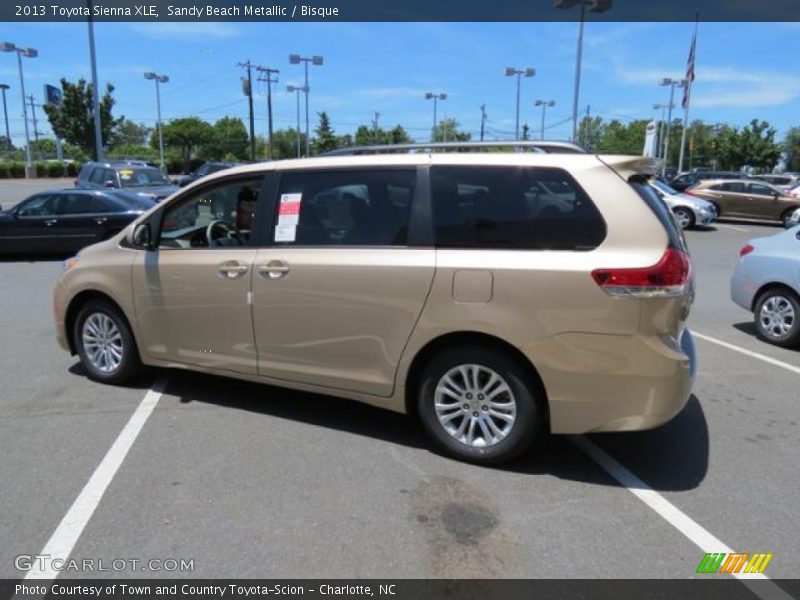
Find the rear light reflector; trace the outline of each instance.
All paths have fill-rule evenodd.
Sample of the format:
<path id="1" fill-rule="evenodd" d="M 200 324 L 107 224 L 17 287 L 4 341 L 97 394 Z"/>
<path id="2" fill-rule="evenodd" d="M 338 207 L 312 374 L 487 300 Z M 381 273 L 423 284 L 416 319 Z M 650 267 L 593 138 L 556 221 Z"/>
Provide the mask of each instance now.
<path id="1" fill-rule="evenodd" d="M 691 260 L 686 252 L 670 247 L 665 252 L 659 261 L 652 266 L 639 268 L 597 269 L 591 272 L 593 279 L 601 288 L 612 296 L 645 298 L 652 297 L 676 297 L 688 293 L 690 287 L 692 271 Z"/>
<path id="2" fill-rule="evenodd" d="M 755 248 L 752 245 L 748 244 L 741 248 L 741 249 L 739 253 L 740 257 L 742 257 L 754 251 Z"/>

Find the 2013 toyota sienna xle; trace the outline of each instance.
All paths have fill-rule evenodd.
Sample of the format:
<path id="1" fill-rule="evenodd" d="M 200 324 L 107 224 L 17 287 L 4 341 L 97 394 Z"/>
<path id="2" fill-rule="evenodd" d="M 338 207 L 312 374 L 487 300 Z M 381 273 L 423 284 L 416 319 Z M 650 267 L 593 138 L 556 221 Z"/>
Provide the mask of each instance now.
<path id="1" fill-rule="evenodd" d="M 431 440 L 444 452 L 472 462 L 497 463 L 522 453 L 540 432 L 573 433 L 639 430 L 661 425 L 683 410 L 694 376 L 694 346 L 685 322 L 693 296 L 692 265 L 683 239 L 666 206 L 645 182 L 658 168 L 651 159 L 591 155 L 565 144 L 531 144 L 537 152 L 471 152 L 359 153 L 240 166 L 197 181 L 155 207 L 114 238 L 87 248 L 68 262 L 55 290 L 55 318 L 59 343 L 79 358 L 91 378 L 116 385 L 134 378 L 144 365 L 189 369 L 348 398 L 418 417 Z"/>

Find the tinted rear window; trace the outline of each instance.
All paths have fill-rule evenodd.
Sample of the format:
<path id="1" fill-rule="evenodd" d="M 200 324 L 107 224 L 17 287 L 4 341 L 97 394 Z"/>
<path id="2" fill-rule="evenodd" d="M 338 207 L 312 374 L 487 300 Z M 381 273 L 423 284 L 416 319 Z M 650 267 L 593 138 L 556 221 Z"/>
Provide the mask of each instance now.
<path id="1" fill-rule="evenodd" d="M 431 178 L 436 246 L 447 248 L 547 249 L 591 250 L 602 242 L 606 234 L 605 222 L 594 204 L 573 178 L 564 170 L 552 168 L 506 167 L 443 166 L 431 168 Z"/>

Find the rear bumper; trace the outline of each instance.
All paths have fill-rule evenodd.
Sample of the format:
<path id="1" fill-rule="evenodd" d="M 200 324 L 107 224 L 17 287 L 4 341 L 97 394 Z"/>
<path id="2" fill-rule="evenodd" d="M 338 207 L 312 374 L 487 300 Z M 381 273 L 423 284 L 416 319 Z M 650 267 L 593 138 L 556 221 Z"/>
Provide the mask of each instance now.
<path id="1" fill-rule="evenodd" d="M 566 334 L 547 341 L 536 350 L 539 360 L 535 362 L 548 394 L 551 431 L 555 433 L 578 433 L 645 430 L 657 427 L 669 421 L 682 411 L 688 400 L 697 370 L 697 358 L 693 337 L 687 328 L 679 341 L 673 338 L 582 334 Z"/>

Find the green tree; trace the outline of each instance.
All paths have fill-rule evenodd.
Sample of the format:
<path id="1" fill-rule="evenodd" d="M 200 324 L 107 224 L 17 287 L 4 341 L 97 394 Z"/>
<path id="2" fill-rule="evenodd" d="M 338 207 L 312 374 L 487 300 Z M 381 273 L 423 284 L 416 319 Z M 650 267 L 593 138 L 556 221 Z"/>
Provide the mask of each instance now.
<path id="1" fill-rule="evenodd" d="M 471 134 L 460 130 L 458 121 L 452 118 L 440 121 L 434 129 L 433 142 L 448 142 L 469 141 L 471 138 Z"/>
<path id="2" fill-rule="evenodd" d="M 398 124 L 387 133 L 387 144 L 405 144 L 414 143 L 414 140 L 410 137 L 406 131 L 402 126 Z"/>
<path id="3" fill-rule="evenodd" d="M 781 151 L 780 147 L 775 141 L 776 130 L 767 122 L 753 119 L 748 126 L 744 127 L 739 134 L 739 141 L 743 155 L 743 165 L 751 166 L 761 170 L 772 170 L 778 160 Z"/>
<path id="4" fill-rule="evenodd" d="M 229 117 L 223 117 L 214 123 L 211 137 L 208 142 L 204 143 L 202 149 L 199 154 L 204 158 L 213 159 L 221 159 L 227 155 L 233 155 L 237 161 L 249 158 L 249 136 L 246 128 L 241 118 Z"/>
<path id="5" fill-rule="evenodd" d="M 315 129 L 316 138 L 312 142 L 315 155 L 339 148 L 340 141 L 336 136 L 334 130 L 331 125 L 327 113 L 324 111 L 319 114 L 319 124 Z"/>
<path id="6" fill-rule="evenodd" d="M 590 117 L 586 116 L 580 121 L 578 131 L 578 139 L 584 147 L 591 151 L 597 151 L 600 141 L 603 137 L 607 126 L 601 117 Z"/>
<path id="7" fill-rule="evenodd" d="M 795 171 L 800 170 L 800 127 L 795 126 L 789 129 L 781 146 L 786 158 L 786 169 L 790 171 Z"/>
<path id="8" fill-rule="evenodd" d="M 45 104 L 44 109 L 54 133 L 67 142 L 76 146 L 89 155 L 94 154 L 94 141 L 95 137 L 93 115 L 93 87 L 82 78 L 74 84 L 62 77 L 61 82 L 63 97 L 60 107 Z M 112 112 L 115 102 L 112 96 L 114 86 L 108 83 L 100 100 L 101 134 L 105 144 L 112 140 L 118 126 L 122 119 L 113 119 Z"/>
<path id="9" fill-rule="evenodd" d="M 107 144 L 112 150 L 122 146 L 139 146 L 146 145 L 153 129 L 143 124 L 134 122 L 123 117 L 120 120 L 111 138 Z"/>
<path id="10" fill-rule="evenodd" d="M 180 158 L 184 161 L 184 167 L 188 169 L 189 163 L 197 148 L 212 141 L 214 134 L 214 129 L 209 123 L 197 117 L 187 117 L 173 120 L 163 126 L 163 137 L 165 145 L 178 150 Z M 158 148 L 158 137 L 155 133 L 151 138 L 151 144 L 152 148 Z"/>

